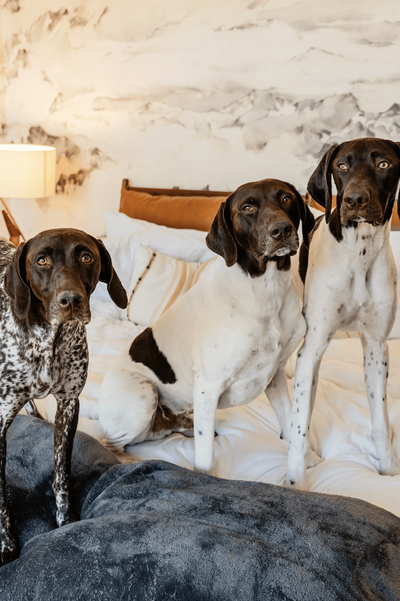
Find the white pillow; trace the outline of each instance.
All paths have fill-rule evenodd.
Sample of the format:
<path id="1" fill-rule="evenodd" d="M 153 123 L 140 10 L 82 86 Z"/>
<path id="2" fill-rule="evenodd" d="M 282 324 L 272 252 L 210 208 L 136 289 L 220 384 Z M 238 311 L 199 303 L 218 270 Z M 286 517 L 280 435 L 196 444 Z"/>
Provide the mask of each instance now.
<path id="1" fill-rule="evenodd" d="M 127 318 L 137 324 L 147 326 L 151 324 L 196 282 L 200 273 L 204 272 L 210 262 L 187 262 L 169 257 L 144 246 L 140 246 L 138 251 L 137 260 L 132 274 L 132 278 L 127 291 L 128 297 L 128 306 L 125 313 Z"/>
<path id="2" fill-rule="evenodd" d="M 181 234 L 190 236 L 203 242 L 207 233 L 199 230 L 193 229 L 173 228 L 139 219 L 132 218 L 123 213 L 117 212 L 117 213 L 104 210 L 103 211 L 107 236 L 112 237 L 124 235 L 146 229 L 155 229 L 168 230 L 178 235 Z"/>
<path id="3" fill-rule="evenodd" d="M 155 224 L 142 220 L 131 218 L 122 213 L 114 213 L 104 210 L 104 214 L 107 237 L 118 237 L 130 234 L 136 234 L 141 244 L 152 248 L 156 246 L 155 250 L 169 256 L 187 261 L 199 261 L 208 260 L 216 255 L 206 247 L 205 238 L 208 233 L 197 230 L 172 228 Z"/>
<path id="4" fill-rule="evenodd" d="M 169 228 L 141 220 L 130 218 L 121 213 L 112 213 L 108 211 L 104 211 L 107 234 L 107 238 L 101 239 L 111 256 L 114 268 L 118 275 L 124 287 L 128 290 L 140 245 L 146 246 L 162 254 L 178 259 L 190 262 L 199 262 L 208 261 L 216 256 L 206 245 L 205 240 L 206 233 L 194 230 Z M 111 301 L 105 284 L 99 283 L 93 296 L 104 302 Z M 130 232 L 122 235 L 121 232 Z"/>

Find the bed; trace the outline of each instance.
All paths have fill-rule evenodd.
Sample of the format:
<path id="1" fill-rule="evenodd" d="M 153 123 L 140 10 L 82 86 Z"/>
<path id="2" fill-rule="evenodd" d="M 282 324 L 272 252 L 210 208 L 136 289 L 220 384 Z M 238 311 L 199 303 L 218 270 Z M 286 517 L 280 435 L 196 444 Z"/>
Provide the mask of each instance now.
<path id="1" fill-rule="evenodd" d="M 92 296 L 92 320 L 87 329 L 90 353 L 89 376 L 83 392 L 74 455 L 74 489 L 82 521 L 55 531 L 50 485 L 52 471 L 51 444 L 56 402 L 51 396 L 37 403 L 49 424 L 20 414 L 9 432 L 8 476 L 23 549 L 21 559 L 0 569 L 0 597 L 6 601 L 22 598 L 93 599 L 104 593 L 106 599 L 219 599 L 292 599 L 400 599 L 400 478 L 379 475 L 364 385 L 362 348 L 357 333 L 343 332 L 336 334 L 323 358 L 311 430 L 312 447 L 325 460 L 306 474 L 310 494 L 281 489 L 286 470 L 287 444 L 279 438 L 278 422 L 265 394 L 246 406 L 216 411 L 214 453 L 217 479 L 193 473 L 194 441 L 177 433 L 163 440 L 128 446 L 119 460 L 100 444 L 105 437 L 98 419 L 97 399 L 101 382 L 113 359 L 180 295 L 195 283 L 214 254 L 205 246 L 205 235 L 221 201 L 229 194 L 222 192 L 136 188 L 123 181 L 119 213 L 105 212 L 106 235 L 103 240 L 129 297 L 128 309 L 120 310 L 111 302 L 102 283 Z M 400 319 L 398 315 L 389 340 L 390 367 L 388 383 L 388 404 L 396 451 L 400 457 Z M 400 232 L 397 220 L 390 237 L 400 280 Z M 37 511 L 27 517 L 18 498 L 26 488 Z M 30 437 L 41 442 L 32 446 L 31 458 L 22 460 L 22 442 Z M 293 355 L 285 368 L 290 391 L 294 382 L 295 359 Z M 37 469 L 28 486 L 24 480 L 28 462 Z M 38 561 L 49 561 L 52 569 L 38 569 Z M 100 556 L 90 550 L 91 544 L 101 549 Z"/>

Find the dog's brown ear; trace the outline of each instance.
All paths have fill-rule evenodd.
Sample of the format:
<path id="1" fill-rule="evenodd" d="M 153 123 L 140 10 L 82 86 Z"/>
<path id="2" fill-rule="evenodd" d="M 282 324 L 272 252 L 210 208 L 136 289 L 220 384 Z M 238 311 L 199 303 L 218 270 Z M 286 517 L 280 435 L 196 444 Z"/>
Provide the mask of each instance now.
<path id="1" fill-rule="evenodd" d="M 5 291 L 11 300 L 13 311 L 18 319 L 26 319 L 31 305 L 31 291 L 25 280 L 26 270 L 26 256 L 28 244 L 22 242 L 18 247 L 14 253 L 11 262 L 6 271 L 4 281 L 4 287 Z"/>
<path id="2" fill-rule="evenodd" d="M 332 204 L 332 189 L 331 180 L 332 172 L 331 167 L 334 156 L 340 147 L 340 146 L 334 143 L 324 155 L 317 167 L 311 176 L 308 183 L 307 188 L 309 192 L 316 202 L 325 208 L 325 217 L 327 223 L 330 216 Z"/>
<path id="3" fill-rule="evenodd" d="M 296 196 L 298 204 L 300 214 L 300 218 L 302 222 L 302 226 L 303 242 L 308 249 L 309 245 L 309 235 L 313 229 L 315 224 L 315 217 L 306 203 L 303 198 L 297 190 L 292 184 L 288 184 Z"/>
<path id="4" fill-rule="evenodd" d="M 113 267 L 111 257 L 101 240 L 96 240 L 97 245 L 101 256 L 101 270 L 99 278 L 100 281 L 107 283 L 107 290 L 112 300 L 119 308 L 123 309 L 127 307 L 127 303 L 128 301 L 126 292 L 118 276 Z"/>
<path id="5" fill-rule="evenodd" d="M 232 195 L 231 194 L 226 201 L 221 203 L 217 214 L 206 237 L 206 244 L 215 253 L 223 257 L 228 267 L 233 266 L 237 261 L 238 255 L 236 242 L 233 236 L 232 227 L 229 214 Z"/>

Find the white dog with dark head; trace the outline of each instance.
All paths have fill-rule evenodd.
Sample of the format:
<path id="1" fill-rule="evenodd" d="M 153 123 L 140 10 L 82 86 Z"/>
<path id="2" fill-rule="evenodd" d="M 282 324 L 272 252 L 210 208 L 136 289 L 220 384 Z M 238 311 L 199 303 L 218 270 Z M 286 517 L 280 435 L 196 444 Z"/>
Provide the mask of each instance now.
<path id="1" fill-rule="evenodd" d="M 305 241 L 314 224 L 314 218 L 298 192 L 290 184 L 277 180 L 269 179 L 240 186 L 221 206 L 207 237 L 207 245 L 219 255 L 205 271 L 196 285 L 180 298 L 158 319 L 132 342 L 131 346 L 118 358 L 107 375 L 101 388 L 99 419 L 110 443 L 121 450 L 126 444 L 164 437 L 172 432 L 193 429 L 193 423 L 188 414 L 194 412 L 195 470 L 212 473 L 215 409 L 250 403 L 265 389 L 278 418 L 283 436 L 288 441 L 291 407 L 283 366 L 305 334 L 305 322 L 300 309 L 300 301 L 292 280 L 290 258 L 298 249 L 297 229 L 301 221 Z"/>
<path id="2" fill-rule="evenodd" d="M 300 276 L 304 283 L 304 314 L 307 324 L 307 332 L 304 343 L 298 354 L 293 397 L 293 411 L 288 460 L 287 486 L 305 488 L 306 461 L 308 456 L 310 420 L 316 396 L 319 368 L 325 350 L 337 330 L 360 331 L 364 355 L 364 370 L 367 396 L 372 420 L 372 434 L 382 474 L 395 475 L 400 473 L 400 464 L 392 448 L 387 406 L 386 391 L 389 363 L 387 340 L 395 319 L 397 300 L 397 277 L 395 264 L 389 241 L 391 217 L 400 175 L 400 146 L 392 141 L 372 138 L 364 138 L 332 146 L 325 154 L 309 181 L 308 189 L 313 198 L 326 209 L 325 218 L 318 218 L 308 246 L 300 249 Z M 337 207 L 331 212 L 332 201 L 331 184 L 332 175 L 337 189 Z"/>

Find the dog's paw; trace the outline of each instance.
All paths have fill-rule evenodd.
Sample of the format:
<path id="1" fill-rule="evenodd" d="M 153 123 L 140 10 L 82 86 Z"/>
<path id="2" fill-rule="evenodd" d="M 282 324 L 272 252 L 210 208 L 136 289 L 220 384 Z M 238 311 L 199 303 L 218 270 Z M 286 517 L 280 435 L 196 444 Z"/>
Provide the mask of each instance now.
<path id="1" fill-rule="evenodd" d="M 307 490 L 306 487 L 305 483 L 300 483 L 291 479 L 285 479 L 282 485 L 285 488 L 295 490 Z"/>
<path id="2" fill-rule="evenodd" d="M 79 521 L 79 515 L 70 509 L 61 512 L 57 511 L 56 516 L 56 520 L 58 527 L 67 526 L 65 525 Z"/>
<path id="3" fill-rule="evenodd" d="M 392 454 L 392 456 L 385 466 L 381 460 L 380 463 L 380 474 L 385 475 L 391 476 L 395 476 L 400 475 L 400 462 L 394 454 Z"/>
<path id="4" fill-rule="evenodd" d="M 311 468 L 315 467 L 321 463 L 323 462 L 323 458 L 320 457 L 316 452 L 311 449 L 310 449 L 308 454 L 307 467 L 307 468 Z"/>
<path id="5" fill-rule="evenodd" d="M 211 468 L 207 469 L 200 467 L 195 465 L 193 469 L 194 472 L 198 473 L 212 476 L 216 476 L 215 469 L 213 466 Z"/>
<path id="6" fill-rule="evenodd" d="M 3 533 L 2 538 L 0 545 L 0 567 L 18 558 L 19 556 L 19 547 L 16 540 L 12 535 Z"/>
<path id="7" fill-rule="evenodd" d="M 290 489 L 299 490 L 308 490 L 306 482 L 306 476 L 305 472 L 304 475 L 300 473 L 287 473 L 286 477 L 283 483 L 283 487 Z"/>

